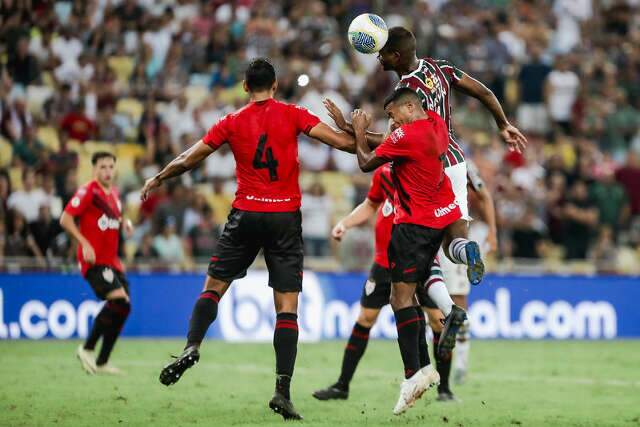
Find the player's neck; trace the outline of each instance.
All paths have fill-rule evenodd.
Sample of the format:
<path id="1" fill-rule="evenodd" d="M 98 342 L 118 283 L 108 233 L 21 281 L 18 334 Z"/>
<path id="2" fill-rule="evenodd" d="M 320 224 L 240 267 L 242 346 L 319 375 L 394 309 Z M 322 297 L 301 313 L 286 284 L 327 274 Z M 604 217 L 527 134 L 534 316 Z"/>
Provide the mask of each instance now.
<path id="1" fill-rule="evenodd" d="M 96 182 L 101 189 L 102 189 L 105 194 L 109 194 L 111 190 L 111 184 L 105 185 L 98 180 L 96 178 Z"/>
<path id="2" fill-rule="evenodd" d="M 412 59 L 405 64 L 400 65 L 396 71 L 398 75 L 399 78 L 412 72 L 416 70 L 419 66 L 419 61 L 415 55 L 414 55 Z"/>
<path id="3" fill-rule="evenodd" d="M 267 92 L 256 92 L 250 93 L 250 102 L 258 102 L 265 101 L 272 98 L 273 97 L 272 93 L 269 91 Z"/>

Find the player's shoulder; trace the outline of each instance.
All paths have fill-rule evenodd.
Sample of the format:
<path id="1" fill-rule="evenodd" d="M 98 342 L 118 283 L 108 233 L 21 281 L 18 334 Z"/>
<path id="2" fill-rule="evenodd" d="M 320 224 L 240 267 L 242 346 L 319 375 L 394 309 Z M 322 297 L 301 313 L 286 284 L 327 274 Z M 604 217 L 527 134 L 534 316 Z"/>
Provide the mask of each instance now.
<path id="1" fill-rule="evenodd" d="M 92 180 L 87 182 L 83 185 L 78 188 L 77 193 L 78 196 L 82 197 L 86 194 L 91 194 L 96 189 L 98 185 L 96 180 Z"/>

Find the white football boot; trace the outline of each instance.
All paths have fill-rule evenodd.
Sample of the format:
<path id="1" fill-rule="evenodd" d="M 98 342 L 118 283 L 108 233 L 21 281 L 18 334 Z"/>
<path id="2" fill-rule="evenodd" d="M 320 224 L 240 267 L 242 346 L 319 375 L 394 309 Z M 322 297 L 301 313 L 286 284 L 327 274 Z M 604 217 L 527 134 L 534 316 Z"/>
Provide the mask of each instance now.
<path id="1" fill-rule="evenodd" d="M 420 398 L 427 389 L 439 384 L 440 380 L 440 377 L 437 371 L 429 364 L 418 371 L 410 378 L 403 381 L 400 387 L 400 395 L 393 411 L 394 415 L 399 415 L 403 413 L 408 409 L 414 405 L 416 401 Z"/>
<path id="2" fill-rule="evenodd" d="M 76 355 L 79 360 L 84 371 L 91 375 L 95 374 L 97 369 L 95 361 L 94 351 L 84 349 L 83 345 L 81 345 L 77 348 Z"/>

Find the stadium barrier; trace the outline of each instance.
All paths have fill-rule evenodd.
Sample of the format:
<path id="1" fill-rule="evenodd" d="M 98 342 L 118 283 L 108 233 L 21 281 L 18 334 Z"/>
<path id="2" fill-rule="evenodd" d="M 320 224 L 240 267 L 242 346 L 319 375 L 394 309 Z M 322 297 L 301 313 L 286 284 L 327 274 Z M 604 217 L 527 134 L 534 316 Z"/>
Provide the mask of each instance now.
<path id="1" fill-rule="evenodd" d="M 640 298 L 640 280 L 636 277 L 595 276 L 540 276 L 488 275 L 481 285 L 472 289 L 469 313 L 474 338 L 509 339 L 595 339 L 640 338 L 640 312 L 634 305 Z M 87 283 L 77 274 L 0 274 L 0 339 L 29 339 L 86 337 L 93 319 L 101 307 Z M 184 337 L 193 304 L 203 285 L 204 274 L 166 274 L 130 274 L 132 306 L 132 312 L 123 334 L 129 337 Z M 306 271 L 304 277 L 304 291 L 301 297 L 299 319 L 301 340 L 347 339 L 358 310 L 358 302 L 366 275 L 359 273 L 317 273 Z M 271 340 L 274 320 L 271 288 L 266 287 L 268 272 L 256 270 L 234 284 L 220 304 L 218 320 L 210 329 L 208 337 L 238 342 Z M 371 336 L 382 338 L 396 338 L 396 330 L 392 312 L 387 305 L 383 310 Z"/>

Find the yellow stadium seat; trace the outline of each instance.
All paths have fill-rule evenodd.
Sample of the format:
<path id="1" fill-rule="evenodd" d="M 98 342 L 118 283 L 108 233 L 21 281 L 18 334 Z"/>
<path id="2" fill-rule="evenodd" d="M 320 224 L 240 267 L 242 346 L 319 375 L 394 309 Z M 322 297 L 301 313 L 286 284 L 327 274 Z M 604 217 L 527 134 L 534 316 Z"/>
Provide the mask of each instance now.
<path id="1" fill-rule="evenodd" d="M 115 144 L 109 142 L 90 140 L 83 144 L 84 151 L 90 155 L 96 152 L 100 151 L 104 151 L 116 154 Z"/>
<path id="2" fill-rule="evenodd" d="M 58 151 L 59 147 L 59 141 L 58 134 L 55 128 L 51 126 L 45 126 L 39 128 L 37 134 L 37 138 L 49 149 L 53 151 Z"/>
<path id="3" fill-rule="evenodd" d="M 134 162 L 137 157 L 144 156 L 145 152 L 145 148 L 143 146 L 136 144 L 119 144 L 115 146 L 115 153 L 117 157 L 117 168 L 119 171 L 120 176 L 125 175 L 133 170 L 134 166 Z"/>
<path id="4" fill-rule="evenodd" d="M 224 194 L 215 194 L 212 193 L 205 195 L 205 196 L 209 204 L 214 210 L 215 218 L 217 223 L 222 224 L 226 222 L 228 214 L 231 209 L 231 205 L 233 200 L 233 196 Z"/>
<path id="5" fill-rule="evenodd" d="M 111 56 L 108 60 L 108 64 L 111 69 L 115 72 L 116 76 L 119 81 L 124 83 L 128 82 L 131 75 L 135 66 L 133 58 L 129 56 Z"/>
<path id="6" fill-rule="evenodd" d="M 69 151 L 74 151 L 80 155 L 84 152 L 84 148 L 83 144 L 79 140 L 73 139 L 69 139 L 67 142 L 67 147 Z"/>
<path id="7" fill-rule="evenodd" d="M 185 88 L 184 93 L 188 101 L 188 104 L 193 107 L 199 107 L 209 95 L 209 91 L 207 87 L 196 85 L 190 85 Z"/>
<path id="8" fill-rule="evenodd" d="M 137 100 L 133 98 L 124 98 L 119 100 L 116 106 L 116 112 L 119 113 L 129 115 L 134 123 L 138 123 L 142 114 L 144 110 L 143 104 Z"/>
<path id="9" fill-rule="evenodd" d="M 4 138 L 0 137 L 0 168 L 8 167 L 11 163 L 12 158 L 13 154 L 13 148 L 11 144 Z"/>
<path id="10" fill-rule="evenodd" d="M 12 190 L 14 191 L 23 189 L 22 174 L 22 169 L 19 167 L 11 167 L 9 170 L 9 175 L 11 182 Z"/>

